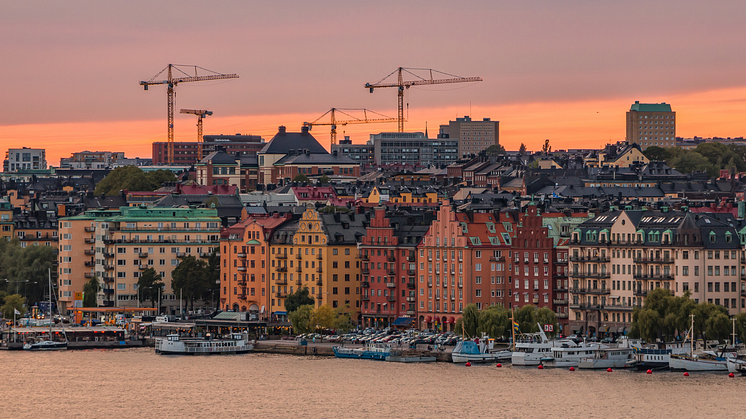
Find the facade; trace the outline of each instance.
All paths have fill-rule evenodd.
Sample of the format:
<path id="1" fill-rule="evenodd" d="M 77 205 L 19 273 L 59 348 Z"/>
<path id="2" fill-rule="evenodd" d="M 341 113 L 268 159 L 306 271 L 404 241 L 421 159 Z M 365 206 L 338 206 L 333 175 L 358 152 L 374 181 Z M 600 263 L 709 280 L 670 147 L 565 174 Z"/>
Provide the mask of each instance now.
<path id="1" fill-rule="evenodd" d="M 442 166 L 451 164 L 458 159 L 458 140 L 445 138 L 430 139 L 422 132 L 385 132 L 377 134 L 371 134 L 368 144 L 373 146 L 376 164 L 380 166 L 393 165 L 427 166 L 431 165 Z"/>
<path id="2" fill-rule="evenodd" d="M 387 214 L 383 207 L 376 207 L 359 249 L 362 262 L 362 315 L 364 327 L 387 327 L 395 323 L 397 319 L 406 318 L 411 320 L 402 324 L 411 324 L 416 322 L 417 262 L 417 246 L 429 228 L 429 217 L 422 215 L 403 215 Z"/>
<path id="3" fill-rule="evenodd" d="M 124 152 L 98 151 L 83 151 L 74 153 L 68 158 L 62 158 L 60 161 L 60 168 L 81 170 L 82 169 L 90 170 L 111 168 L 116 166 L 126 160 Z"/>
<path id="4" fill-rule="evenodd" d="M 340 141 L 339 144 L 332 144 L 331 147 L 332 152 L 337 151 L 338 153 L 347 157 L 359 164 L 375 164 L 375 147 L 371 144 L 353 144 L 347 135 L 345 139 Z"/>
<path id="5" fill-rule="evenodd" d="M 13 205 L 6 199 L 0 199 L 0 240 L 5 240 L 10 241 L 14 235 L 13 209 Z"/>
<path id="6" fill-rule="evenodd" d="M 679 296 L 689 291 L 694 302 L 708 302 L 726 307 L 731 315 L 739 313 L 746 302 L 740 297 L 741 281 L 739 274 L 741 255 L 738 233 L 735 228 L 710 216 L 664 209 L 660 211 L 613 211 L 604 213 L 582 224 L 574 231 L 570 245 L 570 329 L 573 333 L 601 336 L 627 332 L 631 325 L 633 308 L 642 306 L 648 293 L 657 288 L 667 289 Z"/>
<path id="7" fill-rule="evenodd" d="M 137 282 L 142 271 L 152 267 L 160 275 L 165 286 L 160 305 L 174 314 L 179 306 L 178 293 L 171 286 L 171 273 L 183 257 L 190 256 L 206 259 L 219 246 L 220 220 L 215 209 L 122 207 L 117 210 L 87 211 L 81 215 L 61 219 L 59 223 L 60 275 L 60 304 L 63 310 L 75 304 L 74 295 L 82 291 L 84 283 L 95 276 L 102 282 L 102 289 L 99 295 L 99 305 L 114 307 L 134 307 L 138 306 Z"/>
<path id="8" fill-rule="evenodd" d="M 239 134 L 231 135 L 221 135 L 203 135 L 203 143 L 195 142 L 174 142 L 174 165 L 190 165 L 198 162 L 197 158 L 198 154 L 198 148 L 202 146 L 202 155 L 205 156 L 216 150 L 219 146 L 229 153 L 237 155 L 254 155 L 265 146 L 265 142 L 260 136 Z M 168 156 L 168 142 L 154 142 L 152 145 L 152 160 L 154 165 L 166 164 Z"/>
<path id="9" fill-rule="evenodd" d="M 40 210 L 34 211 L 17 211 L 13 218 L 14 228 L 14 234 L 18 239 L 22 247 L 35 245 L 50 246 L 57 248 L 58 242 L 58 226 L 56 214 L 56 209 L 47 211 Z"/>
<path id="10" fill-rule="evenodd" d="M 559 291 L 556 296 L 554 279 L 558 279 L 557 254 L 554 244 L 554 240 L 549 236 L 549 230 L 542 222 L 542 217 L 536 205 L 529 205 L 526 212 L 521 215 L 521 222 L 516 228 L 512 247 L 514 272 L 513 277 L 513 292 L 512 307 L 517 308 L 530 304 L 540 308 L 546 307 L 556 312 L 560 304 L 555 304 L 556 297 L 562 297 Z"/>
<path id="11" fill-rule="evenodd" d="M 441 125 L 438 137 L 448 138 L 453 139 L 458 141 L 458 156 L 471 155 L 475 155 L 493 145 L 499 145 L 499 121 L 493 121 L 489 118 L 485 118 L 480 121 L 472 120 L 468 115 L 461 118 L 456 118 L 456 121 L 449 121 L 448 125 Z"/>
<path id="12" fill-rule="evenodd" d="M 649 146 L 672 147 L 676 145 L 676 113 L 671 109 L 671 105 L 664 102 L 659 104 L 647 104 L 636 101 L 631 106 L 630 110 L 626 114 L 626 142 L 629 144 L 639 144 L 643 151 Z"/>
<path id="13" fill-rule="evenodd" d="M 277 184 L 287 173 L 280 174 L 276 166 L 279 161 L 289 156 L 304 155 L 306 160 L 311 161 L 310 155 L 323 155 L 328 153 L 315 138 L 311 135 L 307 126 L 302 127 L 300 133 L 288 132 L 285 126 L 280 126 L 276 135 L 257 153 L 258 157 L 258 182 L 261 184 Z M 317 164 L 315 173 L 303 173 L 306 174 L 321 174 Z M 312 169 L 314 165 L 304 165 L 303 169 Z"/>
<path id="14" fill-rule="evenodd" d="M 3 168 L 4 172 L 16 172 L 30 170 L 47 170 L 47 164 L 45 156 L 45 149 L 34 149 L 26 147 L 21 148 L 9 149 L 6 154 L 6 157 L 3 163 Z"/>

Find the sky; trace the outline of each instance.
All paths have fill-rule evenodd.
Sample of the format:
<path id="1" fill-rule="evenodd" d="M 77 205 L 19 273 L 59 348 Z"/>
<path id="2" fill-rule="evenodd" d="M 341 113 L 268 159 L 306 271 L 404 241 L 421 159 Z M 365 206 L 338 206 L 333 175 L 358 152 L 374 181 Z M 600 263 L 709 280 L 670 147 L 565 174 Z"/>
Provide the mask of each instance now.
<path id="1" fill-rule="evenodd" d="M 157 85 L 145 92 L 138 82 L 152 78 L 169 63 L 199 66 L 220 73 L 237 73 L 239 79 L 178 84 L 176 88 L 175 140 L 196 140 L 196 117 L 177 114 L 180 108 L 213 110 L 214 115 L 204 119 L 204 134 L 256 134 L 269 140 L 281 124 L 297 132 L 304 121 L 314 121 L 331 108 L 366 108 L 390 117 L 396 117 L 396 89 L 377 89 L 372 95 L 363 85 L 380 80 L 399 67 L 428 68 L 464 77 L 480 76 L 484 82 L 414 87 L 405 91 L 407 130 L 436 134 L 438 125 L 466 115 L 500 121 L 500 141 L 507 149 L 517 149 L 522 142 L 535 151 L 548 139 L 554 149 L 597 147 L 624 139 L 625 113 L 633 101 L 670 103 L 677 114 L 677 136 L 746 136 L 746 47 L 745 2 L 741 0 L 603 2 L 584 0 L 469 1 L 351 1 L 347 0 L 203 1 L 131 1 L 126 2 L 66 1 L 15 2 L 0 0 L 0 57 L 0 149 L 23 146 L 47 148 L 47 161 L 54 166 L 73 151 L 93 150 L 125 151 L 128 156 L 150 157 L 152 141 L 166 141 L 166 88 Z M 396 124 L 347 125 L 338 129 L 338 138 L 349 134 L 354 143 L 365 142 L 371 133 L 396 130 Z M 329 127 L 317 126 L 311 131 L 322 144 L 329 145 Z"/>

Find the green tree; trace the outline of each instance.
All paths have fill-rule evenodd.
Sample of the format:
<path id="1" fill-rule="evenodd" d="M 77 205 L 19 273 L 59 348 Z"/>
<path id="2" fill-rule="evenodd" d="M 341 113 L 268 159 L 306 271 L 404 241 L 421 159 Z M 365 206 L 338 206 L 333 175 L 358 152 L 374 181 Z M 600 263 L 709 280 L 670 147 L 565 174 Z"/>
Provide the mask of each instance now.
<path id="1" fill-rule="evenodd" d="M 315 330 L 315 326 L 312 322 L 312 318 L 314 309 L 313 305 L 302 305 L 295 310 L 289 313 L 288 317 L 296 334 L 308 333 Z"/>
<path id="2" fill-rule="evenodd" d="M 526 148 L 525 144 L 521 143 L 518 154 L 521 156 L 524 156 L 527 152 L 527 146 Z"/>
<path id="3" fill-rule="evenodd" d="M 488 147 L 484 150 L 487 155 L 501 155 L 505 154 L 505 149 L 502 145 L 498 144 L 496 144 Z"/>
<path id="4" fill-rule="evenodd" d="M 481 334 L 484 333 L 493 338 L 497 338 L 506 336 L 506 332 L 509 331 L 509 314 L 502 306 L 496 305 L 480 311 L 479 314 L 479 324 L 477 332 Z"/>
<path id="5" fill-rule="evenodd" d="M 519 325 L 520 331 L 523 333 L 534 333 L 538 332 L 538 328 L 536 318 L 536 307 L 530 304 L 524 306 L 520 308 L 514 312 L 515 320 Z"/>
<path id="6" fill-rule="evenodd" d="M 555 312 L 550 309 L 546 307 L 543 307 L 535 310 L 534 315 L 535 322 L 533 323 L 538 323 L 542 325 L 552 325 L 552 332 L 548 332 L 547 335 L 552 336 L 559 330 L 558 324 Z"/>
<path id="7" fill-rule="evenodd" d="M 312 323 L 315 327 L 325 329 L 333 329 L 337 327 L 337 322 L 338 312 L 328 305 L 322 305 L 314 310 L 311 320 Z"/>
<path id="8" fill-rule="evenodd" d="M 479 311 L 474 303 L 467 304 L 463 311 L 462 316 L 455 325 L 454 332 L 458 334 L 464 334 L 466 338 L 478 337 L 479 321 Z"/>
<path id="9" fill-rule="evenodd" d="M 669 149 L 657 146 L 651 146 L 644 149 L 643 153 L 649 160 L 654 161 L 667 161 L 670 156 Z"/>
<path id="10" fill-rule="evenodd" d="M 2 311 L 3 317 L 7 319 L 13 319 L 15 311 L 16 310 L 23 315 L 26 311 L 25 304 L 26 300 L 21 295 L 17 294 L 13 294 L 5 297 L 4 305 L 0 307 L 0 311 Z M 21 316 L 16 315 L 17 318 Z"/>
<path id="11" fill-rule="evenodd" d="M 298 287 L 295 292 L 288 295 L 285 301 L 285 308 L 288 313 L 291 313 L 296 310 L 300 307 L 305 305 L 309 305 L 313 306 L 315 302 L 314 298 L 310 296 L 310 292 L 308 288 L 304 286 L 302 287 Z"/>
<path id="12" fill-rule="evenodd" d="M 738 339 L 742 342 L 746 342 L 746 312 L 743 312 L 736 315 L 736 331 Z"/>
<path id="13" fill-rule="evenodd" d="M 732 324 L 727 314 L 723 312 L 716 312 L 706 320 L 706 336 L 708 340 L 717 340 L 722 343 L 731 334 Z"/>
<path id="14" fill-rule="evenodd" d="M 171 182 L 176 181 L 176 177 L 171 171 L 165 170 L 158 170 L 147 173 L 135 166 L 125 166 L 116 168 L 112 171 L 97 184 L 94 192 L 97 196 L 101 194 L 108 195 L 115 195 L 119 194 L 120 190 L 137 191 L 152 191 L 158 188 L 165 182 Z"/>
<path id="15" fill-rule="evenodd" d="M 55 249 L 50 246 L 29 246 L 22 249 L 19 240 L 15 239 L 10 242 L 0 241 L 0 279 L 0 287 L 9 293 L 18 294 L 24 293 L 27 301 L 33 304 L 44 299 L 44 294 L 48 291 L 49 275 L 50 269 L 55 269 L 53 264 L 56 260 Z M 2 280 L 7 278 L 7 282 Z"/>
<path id="16" fill-rule="evenodd" d="M 191 303 L 191 308 L 194 309 L 194 301 L 204 295 L 209 287 L 209 275 L 207 271 L 207 264 L 202 260 L 190 255 L 183 258 L 179 264 L 172 272 L 172 288 L 177 296 L 181 295 L 188 300 L 186 301 Z"/>
<path id="17" fill-rule="evenodd" d="M 319 186 L 327 184 L 330 182 L 330 178 L 326 175 L 322 175 L 322 176 L 318 178 L 317 183 Z"/>
<path id="18" fill-rule="evenodd" d="M 659 335 L 661 324 L 660 314 L 656 311 L 651 309 L 642 309 L 637 314 L 637 319 L 636 324 L 639 335 L 642 338 L 649 341 L 655 341 Z"/>
<path id="19" fill-rule="evenodd" d="M 84 298 L 83 301 L 83 307 L 97 307 L 97 295 L 101 288 L 101 286 L 98 277 L 95 276 L 84 284 L 83 289 Z"/>
<path id="20" fill-rule="evenodd" d="M 152 268 L 147 268 L 141 275 L 138 280 L 138 290 L 139 300 L 142 304 L 148 299 L 151 303 L 151 307 L 155 307 L 155 303 L 159 296 L 159 292 L 163 292 L 164 284 L 160 275 Z"/>
<path id="21" fill-rule="evenodd" d="M 704 156 L 694 151 L 689 151 L 671 159 L 668 164 L 680 172 L 686 174 L 691 173 L 694 171 L 706 172 L 711 176 L 717 176 L 719 168 L 714 165 Z"/>
<path id="22" fill-rule="evenodd" d="M 293 182 L 302 183 L 307 183 L 309 182 L 309 178 L 304 174 L 299 174 L 294 177 Z"/>

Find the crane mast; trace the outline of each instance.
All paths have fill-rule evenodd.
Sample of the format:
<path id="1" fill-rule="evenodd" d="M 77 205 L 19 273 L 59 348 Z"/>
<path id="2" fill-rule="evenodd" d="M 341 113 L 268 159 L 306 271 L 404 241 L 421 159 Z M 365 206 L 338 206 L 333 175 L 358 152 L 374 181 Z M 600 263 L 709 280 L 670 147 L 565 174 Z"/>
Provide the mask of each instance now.
<path id="1" fill-rule="evenodd" d="M 331 109 L 312 122 L 304 122 L 303 125 L 309 127 L 310 130 L 314 125 L 331 126 L 331 145 L 337 145 L 337 125 L 373 123 L 395 122 L 398 118 L 392 118 L 364 108 L 331 108 Z M 348 111 L 363 111 L 363 118 L 356 117 L 348 113 Z M 347 120 L 338 120 L 336 116 L 337 112 L 351 118 Z M 330 116 L 331 122 L 317 122 L 329 114 Z M 373 118 L 368 118 L 369 113 L 379 117 Z"/>
<path id="2" fill-rule="evenodd" d="M 147 81 L 139 81 L 146 91 L 150 85 L 167 85 L 167 107 L 168 153 L 167 160 L 168 164 L 174 164 L 174 152 L 173 148 L 174 136 L 174 131 L 173 114 L 175 94 L 175 88 L 179 83 L 203 81 L 230 79 L 238 78 L 238 74 L 222 74 L 194 65 L 182 65 L 168 64 L 164 69 Z M 166 79 L 160 80 L 155 80 L 165 72 L 166 72 Z M 194 72 L 192 73 L 187 73 L 184 68 Z M 200 70 L 204 73 L 210 74 L 200 75 Z M 174 77 L 174 72 L 178 72 L 177 77 Z"/>
<path id="3" fill-rule="evenodd" d="M 203 156 L 203 118 L 213 114 L 213 112 L 208 110 L 201 110 L 181 109 L 180 112 L 182 114 L 188 114 L 197 115 L 197 128 L 198 132 L 197 135 L 197 162 L 201 161 Z"/>
<path id="4" fill-rule="evenodd" d="M 431 69 L 407 68 L 400 67 L 388 75 L 378 82 L 374 83 L 366 83 L 365 87 L 369 89 L 372 94 L 375 88 L 397 87 L 398 115 L 398 132 L 404 132 L 404 91 L 412 86 L 458 83 L 471 82 L 478 82 L 484 80 L 480 77 L 461 77 Z M 429 71 L 429 78 L 425 78 L 414 74 L 411 70 Z M 405 72 L 413 76 L 417 80 L 405 81 L 403 74 Z M 394 74 L 397 74 L 397 81 L 385 83 L 385 81 Z M 437 79 L 433 78 L 433 73 L 440 74 L 451 77 Z"/>

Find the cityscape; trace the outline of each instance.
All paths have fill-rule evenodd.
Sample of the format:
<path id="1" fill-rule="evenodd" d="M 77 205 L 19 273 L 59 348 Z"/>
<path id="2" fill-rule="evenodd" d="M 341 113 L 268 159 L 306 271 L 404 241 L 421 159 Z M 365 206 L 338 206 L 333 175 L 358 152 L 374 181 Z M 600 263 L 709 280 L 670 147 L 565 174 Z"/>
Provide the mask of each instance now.
<path id="1" fill-rule="evenodd" d="M 8 55 L 18 58 L 0 73 L 9 81 L 0 129 L 3 157 L 0 187 L 0 357 L 10 376 L 0 388 L 13 401 L 1 410 L 6 417 L 66 415 L 273 417 L 487 415 L 570 417 L 578 412 L 561 408 L 566 402 L 604 416 L 692 415 L 698 405 L 721 414 L 738 407 L 746 363 L 746 131 L 739 42 L 744 4 L 723 0 L 705 8 L 692 2 L 618 5 L 511 5 L 380 4 L 379 9 L 324 0 L 318 4 L 185 4 L 158 22 L 150 4 L 37 8 L 18 4 L 4 20 Z M 454 388 L 450 403 L 434 403 L 430 393 L 444 384 Z M 66 398 L 64 407 L 49 401 L 50 394 Z M 696 400 L 684 395 L 693 384 L 699 391 Z M 42 391 L 27 396 L 20 383 Z M 530 411 L 495 399 L 519 402 Z M 402 12 L 386 18 L 385 7 Z"/>

